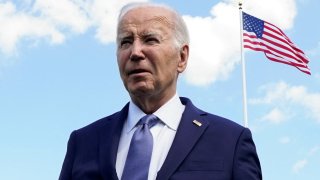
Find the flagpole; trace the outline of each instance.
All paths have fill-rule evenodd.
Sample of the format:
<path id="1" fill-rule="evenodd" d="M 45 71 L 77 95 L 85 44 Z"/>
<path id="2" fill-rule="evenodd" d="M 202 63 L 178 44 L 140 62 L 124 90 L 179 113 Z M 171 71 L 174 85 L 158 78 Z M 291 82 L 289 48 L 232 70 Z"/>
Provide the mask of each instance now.
<path id="1" fill-rule="evenodd" d="M 246 68 L 244 56 L 243 45 L 243 25 L 242 8 L 242 1 L 239 1 L 239 7 L 240 25 L 240 29 L 241 49 L 241 55 L 242 73 L 242 78 L 243 96 L 243 110 L 244 126 L 247 127 L 248 127 L 248 122 L 247 105 L 247 101 L 246 84 Z"/>

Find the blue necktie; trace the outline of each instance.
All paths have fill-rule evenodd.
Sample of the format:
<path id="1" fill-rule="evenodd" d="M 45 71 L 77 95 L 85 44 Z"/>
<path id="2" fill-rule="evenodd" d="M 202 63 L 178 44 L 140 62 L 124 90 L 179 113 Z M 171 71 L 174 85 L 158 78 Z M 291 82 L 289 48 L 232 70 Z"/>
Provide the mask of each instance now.
<path id="1" fill-rule="evenodd" d="M 156 115 L 150 114 L 152 115 L 147 115 L 140 119 L 140 121 L 138 122 L 136 131 L 135 131 L 131 140 L 130 146 L 127 157 L 122 176 L 122 180 L 148 180 L 148 174 L 151 158 L 153 146 L 153 138 L 151 133 L 149 129 L 157 123 L 158 119 Z"/>

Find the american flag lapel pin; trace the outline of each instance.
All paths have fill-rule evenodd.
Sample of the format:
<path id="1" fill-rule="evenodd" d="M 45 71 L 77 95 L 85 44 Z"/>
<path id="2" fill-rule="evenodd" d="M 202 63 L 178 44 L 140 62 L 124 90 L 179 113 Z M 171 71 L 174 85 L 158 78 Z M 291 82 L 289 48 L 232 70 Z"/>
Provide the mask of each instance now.
<path id="1" fill-rule="evenodd" d="M 200 126 L 198 127 L 202 126 L 202 123 L 196 120 L 193 120 L 193 123 L 198 126 Z"/>

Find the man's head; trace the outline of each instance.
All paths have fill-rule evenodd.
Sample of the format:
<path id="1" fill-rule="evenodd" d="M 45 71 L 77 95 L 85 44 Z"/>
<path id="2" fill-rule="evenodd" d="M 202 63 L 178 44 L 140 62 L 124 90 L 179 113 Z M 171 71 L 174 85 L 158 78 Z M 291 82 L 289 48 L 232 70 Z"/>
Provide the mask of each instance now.
<path id="1" fill-rule="evenodd" d="M 132 4 L 124 7 L 120 13 L 117 31 L 117 57 L 120 74 L 124 84 L 130 95 L 133 101 L 139 105 L 143 102 L 148 101 L 159 107 L 173 96 L 176 90 L 176 86 L 178 75 L 184 71 L 186 67 L 189 53 L 189 39 L 186 26 L 180 15 L 170 8 L 166 6 L 146 3 Z"/>
<path id="2" fill-rule="evenodd" d="M 130 3 L 122 8 L 119 15 L 118 20 L 118 26 L 119 24 L 125 14 L 129 11 L 136 8 L 141 8 L 145 7 L 146 8 L 150 7 L 157 8 L 162 8 L 167 10 L 174 14 L 173 17 L 172 21 L 175 23 L 174 31 L 175 39 L 177 47 L 181 47 L 185 44 L 189 44 L 190 41 L 189 36 L 188 30 L 186 25 L 183 19 L 180 14 L 170 7 L 166 5 L 162 4 L 150 3 Z"/>

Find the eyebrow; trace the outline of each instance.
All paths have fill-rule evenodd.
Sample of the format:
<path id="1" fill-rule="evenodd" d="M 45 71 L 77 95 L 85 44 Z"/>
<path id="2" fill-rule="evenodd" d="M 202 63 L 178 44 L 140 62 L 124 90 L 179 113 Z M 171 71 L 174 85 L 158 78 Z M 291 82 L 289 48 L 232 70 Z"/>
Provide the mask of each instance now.
<path id="1" fill-rule="evenodd" d="M 157 32 L 149 31 L 145 31 L 147 32 L 142 32 L 141 35 L 138 36 L 145 38 L 148 37 L 161 37 L 161 35 Z M 129 39 L 132 38 L 132 33 L 129 32 L 126 32 L 118 34 L 117 40 Z"/>
<path id="2" fill-rule="evenodd" d="M 162 35 L 158 34 L 160 33 L 149 31 L 145 32 L 141 32 L 143 33 L 141 35 L 145 37 L 156 36 L 158 37 Z"/>
<path id="3" fill-rule="evenodd" d="M 117 36 L 116 40 L 119 41 L 125 39 L 129 39 L 132 35 L 132 33 L 128 32 L 122 32 L 124 33 L 119 33 Z"/>

